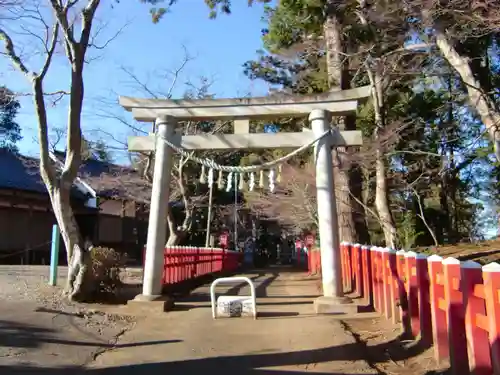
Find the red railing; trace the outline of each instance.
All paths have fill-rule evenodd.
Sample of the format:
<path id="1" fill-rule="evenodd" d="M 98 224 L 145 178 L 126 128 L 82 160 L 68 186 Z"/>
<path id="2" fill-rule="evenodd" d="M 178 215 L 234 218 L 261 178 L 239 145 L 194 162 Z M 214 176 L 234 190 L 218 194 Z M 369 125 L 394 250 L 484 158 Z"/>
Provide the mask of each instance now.
<path id="1" fill-rule="evenodd" d="M 188 246 L 171 246 L 164 249 L 164 269 L 162 279 L 164 285 L 172 285 L 194 279 L 211 274 L 237 271 L 241 263 L 243 253 L 219 248 L 194 247 Z"/>
<path id="2" fill-rule="evenodd" d="M 396 251 L 385 248 L 355 245 L 341 243 L 341 254 L 343 285 L 347 293 L 354 293 L 364 298 L 381 314 L 395 323 L 400 324 L 406 332 L 433 346 L 436 360 L 440 362 L 444 360 L 450 362 L 453 373 L 460 374 L 489 375 L 500 374 L 500 264 L 494 262 L 484 266 L 472 261 L 462 262 L 454 258 L 442 258 L 436 255 L 428 256 L 414 252 Z M 310 254 L 310 274 L 320 273 L 321 265 L 320 252 L 314 249 Z"/>

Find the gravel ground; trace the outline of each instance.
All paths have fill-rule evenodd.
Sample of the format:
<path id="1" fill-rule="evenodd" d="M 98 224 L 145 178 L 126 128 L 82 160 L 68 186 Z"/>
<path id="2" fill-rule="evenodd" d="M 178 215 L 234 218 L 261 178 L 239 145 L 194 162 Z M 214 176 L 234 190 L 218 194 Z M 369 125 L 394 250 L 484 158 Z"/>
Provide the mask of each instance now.
<path id="1" fill-rule="evenodd" d="M 56 301 L 64 285 L 66 279 L 67 267 L 59 267 L 58 286 L 54 287 L 48 285 L 49 275 L 49 266 L 29 266 L 7 265 L 0 265 L 0 300 L 5 301 L 49 303 L 56 299 Z"/>
<path id="2" fill-rule="evenodd" d="M 60 296 L 66 283 L 67 267 L 59 267 L 57 285 L 55 287 L 48 285 L 49 277 L 49 266 L 32 266 L 10 265 L 0 265 L 0 300 L 6 300 L 32 302 L 36 302 L 46 304 L 51 304 L 60 300 Z M 126 268 L 122 275 L 122 280 L 129 284 L 140 284 L 142 277 L 142 270 L 139 268 Z"/>
<path id="3" fill-rule="evenodd" d="M 48 285 L 49 266 L 2 266 L 0 270 L 0 351 L 0 372 L 9 374 L 20 366 L 30 366 L 34 368 L 59 367 L 78 367 L 85 366 L 101 353 L 112 349 L 118 337 L 135 325 L 135 318 L 117 314 L 103 306 L 72 303 L 61 297 L 66 279 L 67 267 L 58 267 L 58 285 L 54 287 Z M 140 272 L 132 269 L 124 273 L 124 278 L 134 283 L 141 280 Z"/>

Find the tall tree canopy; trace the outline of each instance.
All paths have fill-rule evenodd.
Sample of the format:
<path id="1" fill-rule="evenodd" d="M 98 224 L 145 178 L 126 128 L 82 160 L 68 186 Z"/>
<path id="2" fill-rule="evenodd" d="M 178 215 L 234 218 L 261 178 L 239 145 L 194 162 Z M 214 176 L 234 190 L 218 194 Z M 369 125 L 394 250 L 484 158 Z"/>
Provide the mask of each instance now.
<path id="1" fill-rule="evenodd" d="M 17 142 L 22 139 L 21 134 L 21 129 L 19 125 L 15 120 L 17 114 L 20 107 L 20 103 L 16 98 L 13 92 L 4 86 L 0 86 L 0 148 L 8 148 L 14 151 L 17 150 L 16 143 Z"/>

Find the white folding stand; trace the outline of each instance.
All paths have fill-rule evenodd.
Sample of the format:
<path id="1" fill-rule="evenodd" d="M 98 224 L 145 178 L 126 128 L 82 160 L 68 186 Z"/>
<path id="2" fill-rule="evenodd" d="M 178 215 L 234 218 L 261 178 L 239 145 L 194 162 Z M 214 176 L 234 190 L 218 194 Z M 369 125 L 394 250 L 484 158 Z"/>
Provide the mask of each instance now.
<path id="1" fill-rule="evenodd" d="M 257 318 L 256 299 L 255 287 L 252 281 L 246 277 L 228 277 L 226 278 L 217 278 L 211 285 L 210 290 L 212 314 L 214 320 L 220 313 L 219 308 L 222 306 L 227 306 L 228 310 L 225 316 L 240 316 L 238 315 L 232 315 L 232 310 L 240 313 L 245 310 L 245 307 L 249 307 L 255 320 Z M 215 288 L 218 284 L 236 283 L 234 282 L 245 282 L 249 284 L 251 292 L 251 296 L 220 296 L 216 301 Z"/>

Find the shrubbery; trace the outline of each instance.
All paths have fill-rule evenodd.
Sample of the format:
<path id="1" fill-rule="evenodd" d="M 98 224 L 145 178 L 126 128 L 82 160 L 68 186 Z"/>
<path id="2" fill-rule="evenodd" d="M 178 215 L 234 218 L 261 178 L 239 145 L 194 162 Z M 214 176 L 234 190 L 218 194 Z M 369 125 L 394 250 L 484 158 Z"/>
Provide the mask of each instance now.
<path id="1" fill-rule="evenodd" d="M 112 248 L 100 247 L 94 247 L 91 251 L 92 276 L 94 285 L 94 295 L 111 294 L 116 294 L 118 289 L 122 284 L 120 277 L 121 271 L 126 262 L 126 254 L 119 253 Z"/>

